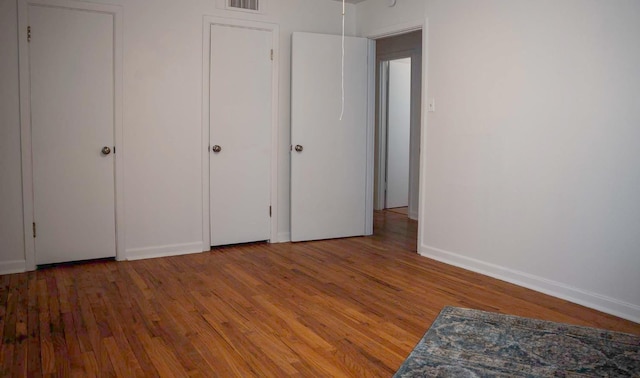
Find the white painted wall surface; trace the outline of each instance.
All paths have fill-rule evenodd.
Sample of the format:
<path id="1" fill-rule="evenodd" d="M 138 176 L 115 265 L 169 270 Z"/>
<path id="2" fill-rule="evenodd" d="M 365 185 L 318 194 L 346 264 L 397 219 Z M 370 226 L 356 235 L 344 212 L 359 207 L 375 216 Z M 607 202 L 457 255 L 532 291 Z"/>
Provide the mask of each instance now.
<path id="1" fill-rule="evenodd" d="M 420 253 L 543 291 L 640 322 L 640 131 L 640 45 L 636 37 L 640 34 L 640 1 L 519 1 L 500 0 L 404 1 L 389 9 L 386 1 L 370 0 L 358 5 L 358 32 L 363 35 L 414 20 L 422 3 L 428 20 L 428 98 L 436 98 L 436 113 L 425 113 L 421 175 Z"/>
<path id="2" fill-rule="evenodd" d="M 389 7 L 389 0 L 367 0 L 358 4 L 356 11 L 357 17 L 356 24 L 358 36 L 367 37 L 384 35 L 406 29 L 407 27 L 412 28 L 423 23 L 425 18 L 425 7 L 428 0 L 407 0 L 397 1 L 395 7 Z"/>
<path id="3" fill-rule="evenodd" d="M 159 1 L 125 0 L 103 0 L 99 2 L 122 5 L 124 15 L 124 88 L 124 144 L 116 151 L 124 157 L 125 181 L 124 185 L 126 254 L 138 257 L 195 252 L 203 249 L 202 221 L 203 215 L 202 170 L 202 28 L 204 15 L 255 20 L 280 24 L 279 139 L 279 208 L 278 230 L 284 240 L 289 234 L 290 52 L 291 31 L 301 31 L 340 34 L 342 4 L 334 1 L 300 0 L 268 0 L 266 15 L 222 10 L 222 3 L 208 0 Z M 24 260 L 20 172 L 20 132 L 18 100 L 17 17 L 15 1 L 7 0 L 0 3 L 0 83 L 1 134 L 0 145 L 1 192 L 0 201 L 0 273 Z M 347 35 L 355 34 L 355 5 L 347 4 Z"/>
<path id="4" fill-rule="evenodd" d="M 24 270 L 25 258 L 22 219 L 21 155 L 20 148 L 19 99 L 18 64 L 17 53 L 18 49 L 17 30 L 17 10 L 16 1 L 0 1 L 0 151 L 0 274 Z"/>

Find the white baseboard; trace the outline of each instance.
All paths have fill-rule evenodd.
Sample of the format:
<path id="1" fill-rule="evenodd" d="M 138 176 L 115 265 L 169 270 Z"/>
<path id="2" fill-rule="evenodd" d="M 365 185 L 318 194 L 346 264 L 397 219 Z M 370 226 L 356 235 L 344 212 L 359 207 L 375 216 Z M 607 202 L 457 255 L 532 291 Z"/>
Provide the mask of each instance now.
<path id="1" fill-rule="evenodd" d="M 553 296 L 632 321 L 640 324 L 640 306 L 613 298 L 574 287 L 566 284 L 523 272 L 457 254 L 425 245 L 420 245 L 419 254 L 438 261 L 482 274 Z"/>
<path id="2" fill-rule="evenodd" d="M 13 261 L 8 261 L 0 262 L 0 275 L 26 272 L 26 260 L 15 260 Z"/>
<path id="3" fill-rule="evenodd" d="M 153 258 L 173 256 L 203 252 L 203 244 L 201 240 L 197 242 L 168 245 L 126 249 L 126 260 L 135 260 Z"/>
<path id="4" fill-rule="evenodd" d="M 418 220 L 418 212 L 416 211 L 411 211 L 408 213 L 408 217 L 413 220 Z"/>
<path id="5" fill-rule="evenodd" d="M 277 243 L 291 242 L 290 232 L 279 232 L 277 235 L 277 240 L 271 242 Z"/>

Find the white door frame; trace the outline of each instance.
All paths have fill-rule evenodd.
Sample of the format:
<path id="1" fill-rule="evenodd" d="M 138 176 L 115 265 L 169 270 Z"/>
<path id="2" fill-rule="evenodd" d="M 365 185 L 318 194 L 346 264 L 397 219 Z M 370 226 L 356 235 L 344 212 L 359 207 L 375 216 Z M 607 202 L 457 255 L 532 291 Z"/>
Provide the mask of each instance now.
<path id="1" fill-rule="evenodd" d="M 33 175 L 32 162 L 30 84 L 30 70 L 28 37 L 27 28 L 29 24 L 29 5 L 48 7 L 73 9 L 106 13 L 113 15 L 114 23 L 114 139 L 117 150 L 114 156 L 115 160 L 115 188 L 116 260 L 125 260 L 124 209 L 124 185 L 123 162 L 124 158 L 122 116 L 123 112 L 122 79 L 122 38 L 123 12 L 121 6 L 92 3 L 70 0 L 19 0 L 18 4 L 20 104 L 22 183 L 25 254 L 25 271 L 36 270 L 35 257 L 35 241 L 32 235 L 32 227 L 34 219 Z"/>
<path id="2" fill-rule="evenodd" d="M 203 46 L 202 127 L 202 196 L 203 210 L 202 219 L 203 251 L 211 250 L 210 225 L 210 154 L 209 150 L 210 124 L 210 57 L 211 25 L 217 24 L 227 26 L 231 26 L 270 31 L 272 36 L 273 59 L 272 70 L 272 107 L 271 130 L 271 159 L 270 164 L 271 188 L 270 199 L 271 203 L 270 234 L 270 242 L 277 242 L 278 196 L 278 91 L 279 83 L 278 79 L 279 65 L 279 28 L 277 24 L 212 16 L 204 16 L 203 27 Z"/>
<path id="3" fill-rule="evenodd" d="M 426 165 L 426 149 L 428 118 L 427 116 L 428 94 L 428 18 L 424 18 L 375 30 L 364 36 L 371 39 L 377 39 L 399 35 L 418 30 L 422 30 L 422 58 L 421 111 L 420 146 L 419 171 L 419 184 L 418 225 L 423 224 L 425 213 L 422 208 L 423 202 L 426 178 L 423 173 L 423 169 Z M 419 250 L 424 239 L 423 230 L 418 226 L 418 239 L 417 244 Z M 375 88 L 371 91 L 375 92 Z"/>

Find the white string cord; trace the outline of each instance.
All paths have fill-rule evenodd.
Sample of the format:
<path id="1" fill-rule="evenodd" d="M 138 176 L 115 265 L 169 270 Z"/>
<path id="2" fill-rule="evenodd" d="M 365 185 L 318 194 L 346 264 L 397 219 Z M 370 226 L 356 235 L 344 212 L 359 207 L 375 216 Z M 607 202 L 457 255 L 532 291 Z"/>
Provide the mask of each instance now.
<path id="1" fill-rule="evenodd" d="M 341 111 L 339 119 L 341 121 L 343 117 L 344 111 L 345 98 L 344 83 L 344 71 L 345 49 L 345 0 L 342 0 L 342 42 L 341 40 L 342 45 L 341 66 Z"/>

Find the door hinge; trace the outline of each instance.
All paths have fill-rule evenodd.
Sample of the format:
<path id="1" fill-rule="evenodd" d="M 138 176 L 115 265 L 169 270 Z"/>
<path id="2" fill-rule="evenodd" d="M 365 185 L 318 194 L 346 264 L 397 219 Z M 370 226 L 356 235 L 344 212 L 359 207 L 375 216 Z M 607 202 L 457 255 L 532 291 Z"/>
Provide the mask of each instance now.
<path id="1" fill-rule="evenodd" d="M 31 40 L 31 27 L 29 26 L 27 26 L 27 41 L 30 42 Z"/>
<path id="2" fill-rule="evenodd" d="M 270 58 L 272 62 L 274 58 L 274 51 L 272 48 L 270 51 Z"/>
<path id="3" fill-rule="evenodd" d="M 36 223 L 34 222 L 32 224 L 33 236 L 35 239 L 36 235 Z"/>
<path id="4" fill-rule="evenodd" d="M 269 217 L 273 216 L 272 215 L 272 206 L 269 206 Z"/>

